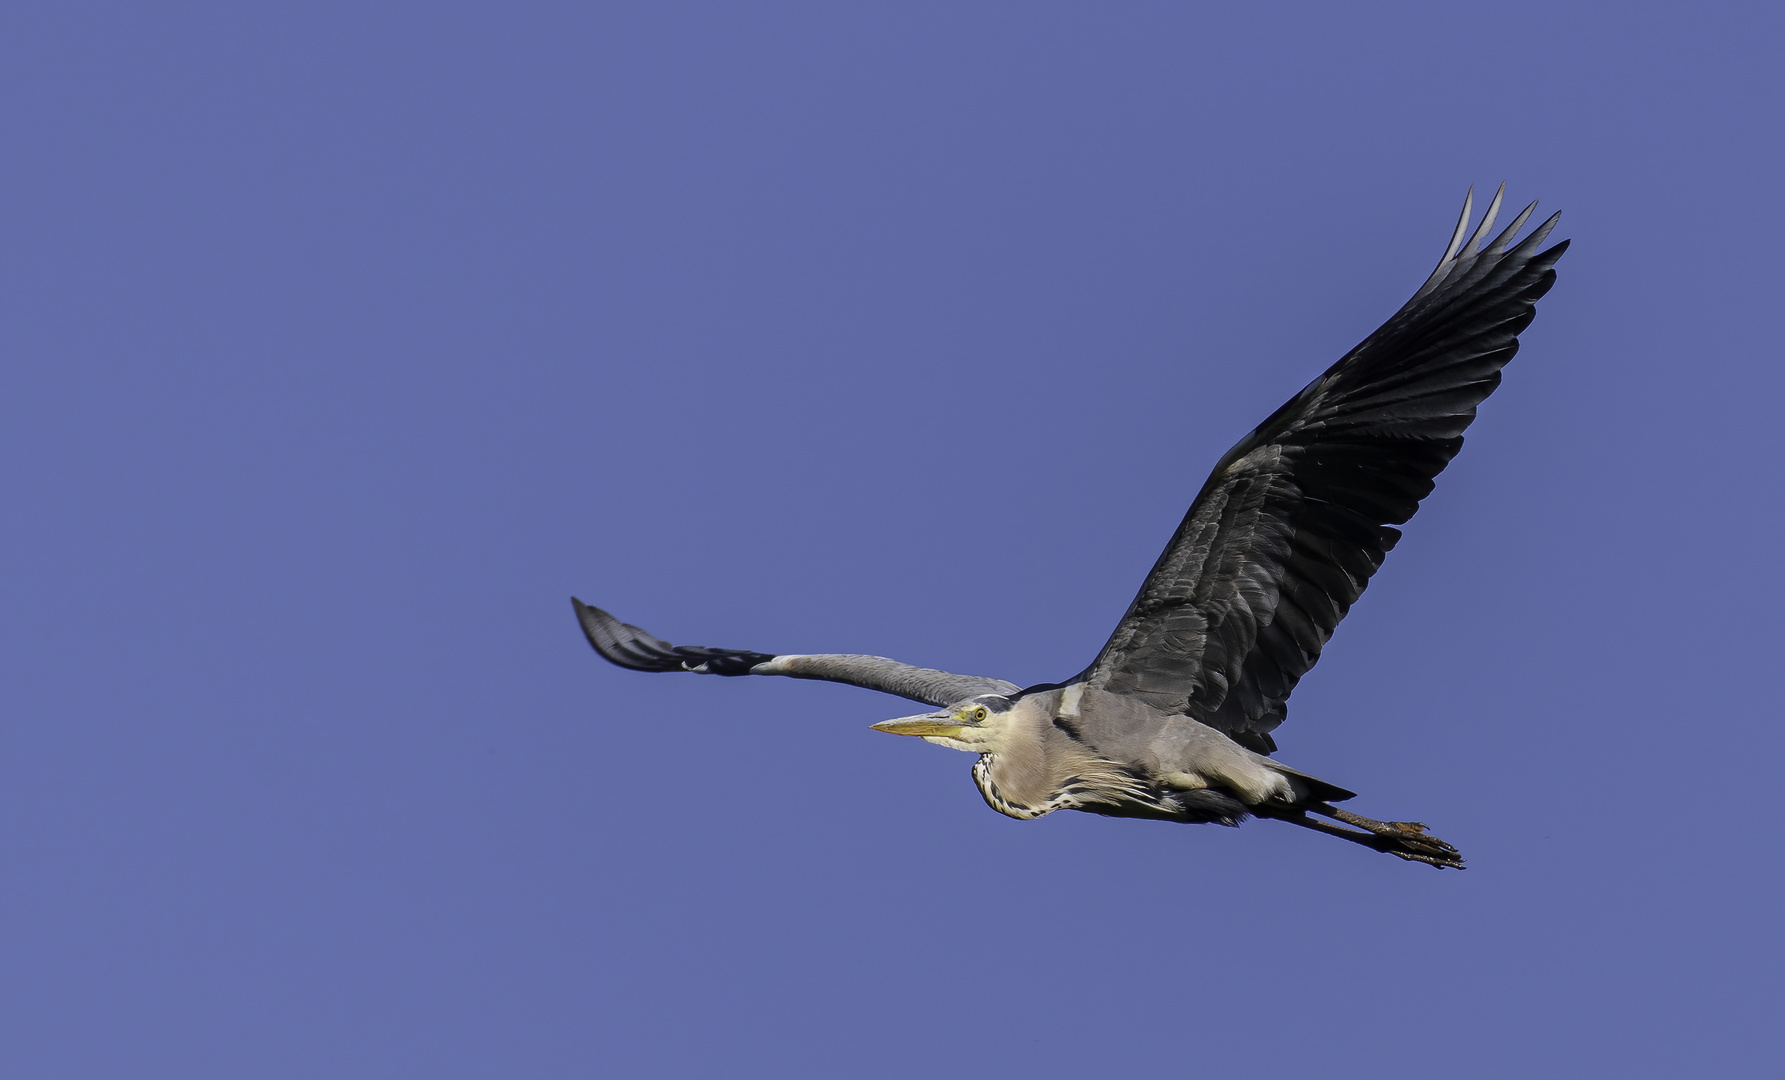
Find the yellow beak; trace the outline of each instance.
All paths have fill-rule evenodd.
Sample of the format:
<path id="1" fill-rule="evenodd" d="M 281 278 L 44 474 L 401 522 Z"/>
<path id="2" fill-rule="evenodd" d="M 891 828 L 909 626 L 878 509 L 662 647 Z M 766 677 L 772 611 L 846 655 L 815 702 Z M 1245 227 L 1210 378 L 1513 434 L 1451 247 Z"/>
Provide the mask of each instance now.
<path id="1" fill-rule="evenodd" d="M 894 719 L 871 725 L 873 729 L 894 734 L 923 737 L 931 736 L 958 737 L 963 729 L 961 723 L 945 713 L 933 713 L 923 715 Z"/>

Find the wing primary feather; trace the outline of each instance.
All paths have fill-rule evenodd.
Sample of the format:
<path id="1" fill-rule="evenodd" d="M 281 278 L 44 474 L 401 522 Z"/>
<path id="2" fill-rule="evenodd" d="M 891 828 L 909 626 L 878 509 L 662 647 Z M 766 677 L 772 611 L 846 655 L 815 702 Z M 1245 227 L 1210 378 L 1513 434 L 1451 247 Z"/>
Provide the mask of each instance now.
<path id="1" fill-rule="evenodd" d="M 1472 185 L 1467 191 L 1464 204 L 1452 237 L 1445 251 L 1431 275 L 1426 281 L 1414 294 L 1415 301 L 1433 290 L 1448 272 L 1453 258 L 1459 251 L 1466 235 L 1468 224 L 1472 216 L 1472 202 L 1473 190 Z"/>
<path id="2" fill-rule="evenodd" d="M 1501 207 L 1505 185 L 1503 181 L 1491 201 L 1481 221 L 1462 251 L 1461 258 L 1469 258 L 1476 254 L 1480 242 L 1489 233 Z"/>
<path id="3" fill-rule="evenodd" d="M 1490 256 L 1498 256 L 1504 252 L 1506 244 L 1515 236 L 1537 206 L 1538 202 L 1534 200 L 1494 239 L 1484 253 Z"/>
<path id="4" fill-rule="evenodd" d="M 572 601 L 580 624 L 589 642 L 598 654 L 616 665 L 633 670 L 654 672 L 681 671 L 732 676 L 751 674 L 754 667 L 774 659 L 774 654 L 693 646 L 674 646 L 635 626 L 624 623 L 601 609 L 585 604 L 573 597 Z"/>
<path id="5" fill-rule="evenodd" d="M 1529 258 L 1532 263 L 1541 265 L 1545 261 L 1553 263 L 1554 259 L 1548 258 L 1553 252 L 1546 252 L 1540 256 L 1532 257 L 1532 253 L 1541 245 L 1558 223 L 1561 213 L 1557 212 L 1548 218 L 1506 255 L 1507 260 Z M 1563 241 L 1556 248 L 1564 250 L 1567 241 Z M 1559 258 L 1560 252 L 1555 250 L 1554 257 Z"/>

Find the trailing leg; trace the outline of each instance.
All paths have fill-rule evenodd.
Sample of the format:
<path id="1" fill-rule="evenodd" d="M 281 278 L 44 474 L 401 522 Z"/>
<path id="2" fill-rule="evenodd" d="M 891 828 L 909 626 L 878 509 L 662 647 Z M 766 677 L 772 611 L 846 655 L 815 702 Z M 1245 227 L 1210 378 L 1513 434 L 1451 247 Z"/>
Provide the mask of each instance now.
<path id="1" fill-rule="evenodd" d="M 1415 822 L 1383 822 L 1361 816 L 1325 803 L 1312 803 L 1305 807 L 1263 815 L 1350 841 L 1410 861 L 1422 862 L 1440 868 L 1465 869 L 1461 855 L 1452 845 L 1426 833 L 1424 824 Z M 1355 827 L 1347 828 L 1310 817 L 1309 812 Z"/>

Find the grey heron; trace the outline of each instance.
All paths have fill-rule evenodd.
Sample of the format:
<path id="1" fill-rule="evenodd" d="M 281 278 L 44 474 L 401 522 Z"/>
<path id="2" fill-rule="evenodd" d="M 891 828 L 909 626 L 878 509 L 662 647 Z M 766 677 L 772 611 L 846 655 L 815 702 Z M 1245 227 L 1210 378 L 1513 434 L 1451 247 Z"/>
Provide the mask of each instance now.
<path id="1" fill-rule="evenodd" d="M 971 774 L 986 803 L 1003 814 L 1029 820 L 1064 808 L 1111 816 L 1236 825 L 1249 816 L 1281 820 L 1438 868 L 1462 868 L 1460 853 L 1416 822 L 1377 821 L 1337 807 L 1355 793 L 1276 761 L 1273 732 L 1285 718 L 1287 699 L 1382 561 L 1462 441 L 1479 405 L 1497 386 L 1568 243 L 1542 248 L 1559 214 L 1514 243 L 1536 203 L 1484 245 L 1502 202 L 1499 192 L 1472 233 L 1472 191 L 1437 269 L 1398 312 L 1223 455 L 1107 642 L 1088 667 L 1064 681 L 1022 687 L 1002 679 L 945 672 L 869 655 L 768 653 L 670 644 L 573 597 L 573 606 L 590 644 L 605 659 L 630 670 L 784 676 L 840 682 L 923 702 L 936 710 L 872 726 L 978 755 Z"/>

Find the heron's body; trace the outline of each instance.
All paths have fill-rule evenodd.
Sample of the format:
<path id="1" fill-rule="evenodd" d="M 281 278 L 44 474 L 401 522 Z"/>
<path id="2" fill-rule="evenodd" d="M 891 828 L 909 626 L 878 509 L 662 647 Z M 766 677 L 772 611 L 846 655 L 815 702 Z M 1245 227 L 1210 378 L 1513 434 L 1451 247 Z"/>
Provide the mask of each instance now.
<path id="1" fill-rule="evenodd" d="M 1249 815 L 1279 819 L 1434 866 L 1461 867 L 1460 855 L 1416 823 L 1375 821 L 1333 806 L 1354 794 L 1277 762 L 1272 732 L 1285 718 L 1290 693 L 1401 535 L 1395 527 L 1409 519 L 1461 443 L 1478 405 L 1496 387 L 1567 244 L 1540 250 L 1555 217 L 1512 246 L 1531 209 L 1483 247 L 1500 202 L 1499 195 L 1466 243 L 1469 203 L 1438 268 L 1401 311 L 1245 437 L 1221 458 L 1108 642 L 1088 667 L 1068 680 L 1024 688 L 1000 679 L 921 668 L 880 657 L 845 654 L 780 654 L 672 645 L 574 600 L 587 639 L 604 658 L 633 670 L 773 675 L 844 682 L 928 703 L 937 711 L 876 724 L 875 728 L 978 754 L 973 779 L 992 808 L 1024 820 L 1067 808 L 1106 815 L 1234 825 Z"/>
<path id="2" fill-rule="evenodd" d="M 984 742 L 961 745 L 959 737 L 926 736 L 929 742 L 982 752 L 973 777 L 988 805 L 1010 816 L 1026 820 L 1063 808 L 1119 816 L 1153 817 L 1186 822 L 1235 824 L 1248 813 L 1248 807 L 1273 802 L 1289 807 L 1307 792 L 1280 763 L 1238 745 L 1224 734 L 1180 713 L 1165 713 L 1140 700 L 1077 684 L 1026 695 L 1011 703 L 1007 712 L 990 714 L 986 725 L 994 730 Z M 897 733 L 898 720 L 882 726 Z"/>

